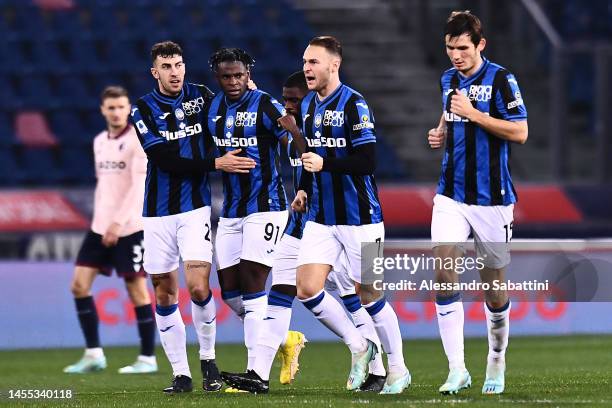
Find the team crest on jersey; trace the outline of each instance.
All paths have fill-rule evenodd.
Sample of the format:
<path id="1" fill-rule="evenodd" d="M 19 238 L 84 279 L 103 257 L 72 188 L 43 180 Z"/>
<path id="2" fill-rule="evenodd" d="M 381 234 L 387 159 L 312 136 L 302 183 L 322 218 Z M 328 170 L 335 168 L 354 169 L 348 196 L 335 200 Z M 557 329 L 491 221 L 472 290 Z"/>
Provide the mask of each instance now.
<path id="1" fill-rule="evenodd" d="M 316 127 L 320 127 L 320 126 L 322 122 L 322 115 L 319 113 L 316 114 L 314 122 Z"/>
<path id="2" fill-rule="evenodd" d="M 232 116 L 228 116 L 226 120 L 226 127 L 229 129 L 233 126 L 234 122 L 234 117 Z"/>
<path id="3" fill-rule="evenodd" d="M 179 120 L 183 120 L 185 116 L 184 111 L 179 108 L 177 108 L 174 113 L 175 113 L 176 118 Z"/>

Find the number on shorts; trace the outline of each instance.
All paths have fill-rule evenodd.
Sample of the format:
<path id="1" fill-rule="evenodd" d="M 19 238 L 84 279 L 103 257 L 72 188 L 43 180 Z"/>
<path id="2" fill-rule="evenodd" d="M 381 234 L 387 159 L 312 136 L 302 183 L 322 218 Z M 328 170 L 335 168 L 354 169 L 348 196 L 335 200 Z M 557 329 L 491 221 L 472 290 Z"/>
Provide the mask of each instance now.
<path id="1" fill-rule="evenodd" d="M 205 240 L 210 242 L 211 241 L 210 236 L 210 225 L 207 223 L 205 223 L 206 230 L 205 239 Z"/>
<path id="2" fill-rule="evenodd" d="M 279 236 L 280 228 L 279 226 L 273 226 L 275 225 L 271 223 L 267 223 L 269 224 L 266 224 L 264 232 L 265 232 L 264 237 L 265 241 L 270 241 L 274 236 L 274 244 L 276 244 Z"/>
<path id="3" fill-rule="evenodd" d="M 513 222 L 509 223 L 511 224 L 507 224 L 503 226 L 505 230 L 506 243 L 510 242 L 510 241 L 512 238 L 512 236 Z"/>
<path id="4" fill-rule="evenodd" d="M 133 250 L 134 258 L 133 256 L 134 269 L 135 271 L 140 269 L 143 259 L 144 252 L 144 248 L 143 241 L 141 241 L 140 245 L 135 245 L 133 246 Z"/>

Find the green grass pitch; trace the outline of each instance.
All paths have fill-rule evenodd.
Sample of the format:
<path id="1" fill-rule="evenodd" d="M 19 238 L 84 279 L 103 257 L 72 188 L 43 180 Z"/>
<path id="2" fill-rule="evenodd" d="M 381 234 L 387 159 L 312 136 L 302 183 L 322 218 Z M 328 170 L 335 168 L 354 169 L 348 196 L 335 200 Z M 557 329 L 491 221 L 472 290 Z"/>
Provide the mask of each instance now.
<path id="1" fill-rule="evenodd" d="M 404 353 L 413 378 L 412 386 L 401 395 L 386 396 L 347 392 L 343 389 L 349 369 L 350 355 L 344 345 L 337 343 L 308 343 L 302 355 L 299 374 L 291 386 L 281 386 L 278 381 L 279 362 L 274 363 L 270 395 L 260 395 L 216 393 L 205 395 L 201 389 L 201 378 L 195 345 L 189 348 L 195 388 L 191 394 L 165 396 L 160 390 L 171 382 L 171 370 L 161 348 L 157 352 L 161 372 L 151 375 L 120 375 L 115 372 L 119 367 L 133 361 L 137 352 L 137 348 L 105 348 L 109 366 L 104 372 L 85 375 L 68 375 L 61 372 L 64 366 L 77 360 L 83 351 L 79 349 L 21 350 L 0 352 L 0 406 L 17 406 L 158 407 L 196 406 L 213 407 L 297 407 L 394 406 L 411 407 L 456 406 L 482 407 L 489 406 L 555 406 L 605 407 L 612 406 L 612 336 L 595 336 L 541 337 L 512 337 L 507 355 L 506 392 L 500 396 L 483 396 L 480 392 L 484 377 L 487 348 L 486 339 L 467 339 L 466 344 L 466 362 L 473 379 L 473 387 L 455 396 L 442 396 L 436 391 L 447 375 L 446 360 L 439 340 L 413 340 L 404 342 Z M 10 389 L 72 389 L 76 395 L 72 400 L 9 400 L 6 392 Z M 243 345 L 218 345 L 217 360 L 221 370 L 239 371 L 244 369 L 246 357 Z"/>

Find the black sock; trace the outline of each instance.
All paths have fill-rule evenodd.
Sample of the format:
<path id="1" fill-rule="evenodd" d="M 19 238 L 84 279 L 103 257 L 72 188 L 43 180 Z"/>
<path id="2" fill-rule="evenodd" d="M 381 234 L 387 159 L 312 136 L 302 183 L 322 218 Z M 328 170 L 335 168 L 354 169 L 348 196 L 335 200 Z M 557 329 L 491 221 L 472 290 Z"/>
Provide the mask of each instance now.
<path id="1" fill-rule="evenodd" d="M 75 303 L 79 320 L 86 342 L 87 348 L 95 348 L 100 347 L 99 333 L 98 330 L 99 320 L 95 304 L 92 296 L 81 298 L 75 298 Z"/>
<path id="2" fill-rule="evenodd" d="M 146 356 L 153 356 L 154 354 L 156 327 L 151 304 L 140 306 L 134 308 L 138 325 L 138 330 L 141 342 L 141 350 L 140 354 Z"/>

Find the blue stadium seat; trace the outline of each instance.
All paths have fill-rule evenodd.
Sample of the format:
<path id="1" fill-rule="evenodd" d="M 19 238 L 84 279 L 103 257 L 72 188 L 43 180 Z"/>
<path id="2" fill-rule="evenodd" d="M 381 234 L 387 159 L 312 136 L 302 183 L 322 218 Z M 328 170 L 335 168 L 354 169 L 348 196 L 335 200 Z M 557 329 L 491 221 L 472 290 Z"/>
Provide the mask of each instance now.
<path id="1" fill-rule="evenodd" d="M 57 102 L 53 95 L 50 84 L 46 76 L 38 75 L 33 75 L 21 79 L 21 95 L 25 107 L 30 109 L 33 108 L 40 109 L 53 106 Z"/>
<path id="2" fill-rule="evenodd" d="M 81 119 L 76 112 L 68 109 L 64 109 L 52 112 L 47 115 L 51 128 L 58 139 L 63 146 L 74 144 L 81 144 L 84 139 L 83 135 L 85 132 Z"/>
<path id="3" fill-rule="evenodd" d="M 64 182 L 75 184 L 92 184 L 95 180 L 95 166 L 93 160 L 93 152 L 92 152 L 91 144 L 87 147 L 66 147 L 61 150 L 61 158 L 62 180 Z"/>
<path id="4" fill-rule="evenodd" d="M 22 185 L 23 181 L 23 172 L 19 168 L 15 160 L 14 154 L 4 149 L 0 149 L 0 186 L 9 187 Z"/>
<path id="5" fill-rule="evenodd" d="M 44 148 L 26 148 L 21 153 L 21 170 L 24 176 L 24 183 L 34 185 L 51 185 L 56 184 L 61 180 L 61 175 L 58 163 L 53 150 Z"/>

